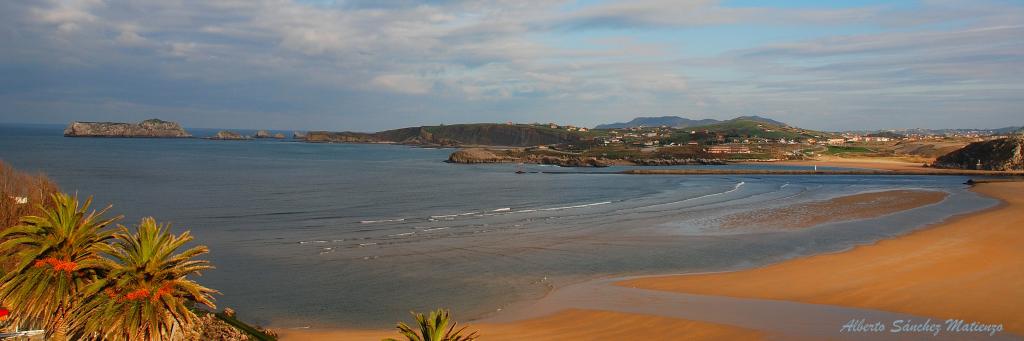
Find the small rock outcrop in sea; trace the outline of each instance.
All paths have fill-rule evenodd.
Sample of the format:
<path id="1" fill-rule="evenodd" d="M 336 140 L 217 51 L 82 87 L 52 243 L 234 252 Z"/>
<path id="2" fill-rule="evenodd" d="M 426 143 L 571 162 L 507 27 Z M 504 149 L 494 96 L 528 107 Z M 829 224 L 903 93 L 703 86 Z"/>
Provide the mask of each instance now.
<path id="1" fill-rule="evenodd" d="M 536 164 L 558 165 L 564 167 L 606 167 L 612 165 L 611 160 L 567 154 L 561 156 L 532 154 L 522 155 L 523 149 L 507 150 L 492 150 L 481 148 L 469 148 L 456 151 L 449 156 L 447 162 L 454 163 L 472 164 L 479 163 L 509 163 L 518 162 Z"/>
<path id="2" fill-rule="evenodd" d="M 254 137 L 257 138 L 270 138 L 271 136 L 270 132 L 267 130 L 261 130 L 257 131 Z"/>
<path id="3" fill-rule="evenodd" d="M 224 130 L 222 130 L 215 135 L 209 138 L 216 140 L 246 140 L 250 139 L 250 137 L 242 135 L 236 132 Z"/>
<path id="4" fill-rule="evenodd" d="M 112 122 L 73 122 L 64 130 L 64 136 L 73 137 L 113 137 L 136 138 L 186 138 L 192 136 L 177 123 L 155 119 L 149 119 L 136 124 Z"/>
<path id="5" fill-rule="evenodd" d="M 275 139 L 284 139 L 287 137 L 282 133 L 275 133 L 272 137 Z"/>
<path id="6" fill-rule="evenodd" d="M 481 148 L 471 148 L 467 149 L 461 149 L 451 154 L 448 159 L 448 162 L 455 163 L 463 163 L 467 164 L 478 163 L 498 163 L 515 162 L 515 159 L 506 155 L 499 155 L 492 151 Z"/>
<path id="7" fill-rule="evenodd" d="M 543 156 L 531 155 L 524 160 L 529 163 L 535 163 L 551 165 L 555 165 L 563 167 L 607 167 L 611 165 L 609 161 L 593 157 L 571 156 L 562 157 L 550 156 Z"/>
<path id="8" fill-rule="evenodd" d="M 1024 170 L 1024 137 L 1011 137 L 972 143 L 958 150 L 949 153 L 940 157 L 933 163 L 933 167 L 940 168 L 974 169 L 983 170 L 1005 171 Z"/>

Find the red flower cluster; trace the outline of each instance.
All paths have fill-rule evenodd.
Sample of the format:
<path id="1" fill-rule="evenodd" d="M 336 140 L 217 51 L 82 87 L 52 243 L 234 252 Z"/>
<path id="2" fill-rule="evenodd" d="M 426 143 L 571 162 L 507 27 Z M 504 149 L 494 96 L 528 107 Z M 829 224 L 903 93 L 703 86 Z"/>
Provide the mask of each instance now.
<path id="1" fill-rule="evenodd" d="M 7 319 L 10 313 L 10 311 L 9 310 L 4 308 L 0 308 L 0 321 L 3 321 Z"/>
<path id="2" fill-rule="evenodd" d="M 171 282 L 166 282 L 168 283 L 163 284 L 160 289 L 157 290 L 153 296 L 152 295 L 151 301 L 155 303 L 156 302 L 164 295 L 169 295 L 172 293 L 173 287 L 172 289 L 173 286 Z"/>
<path id="3" fill-rule="evenodd" d="M 49 257 L 44 259 L 35 261 L 34 267 L 39 268 L 49 265 L 56 271 L 64 271 L 70 273 L 77 269 L 77 263 L 71 261 L 67 261 L 61 260 L 53 257 Z"/>
<path id="4" fill-rule="evenodd" d="M 149 289 L 145 288 L 141 288 L 127 294 L 123 297 L 127 300 L 141 300 L 149 297 L 150 293 Z"/>
<path id="5" fill-rule="evenodd" d="M 110 298 L 122 302 L 132 300 L 136 300 L 141 301 L 149 298 L 151 302 L 156 303 L 164 295 L 171 295 L 173 292 L 173 282 L 167 282 L 154 292 L 147 288 L 140 288 L 123 295 L 120 294 L 124 291 L 111 287 L 104 290 L 104 293 Z"/>

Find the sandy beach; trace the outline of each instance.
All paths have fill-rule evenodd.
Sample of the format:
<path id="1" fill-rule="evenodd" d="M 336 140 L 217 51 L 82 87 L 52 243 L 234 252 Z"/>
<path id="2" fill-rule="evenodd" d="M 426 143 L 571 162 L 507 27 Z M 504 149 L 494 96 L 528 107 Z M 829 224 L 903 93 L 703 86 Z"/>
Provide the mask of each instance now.
<path id="1" fill-rule="evenodd" d="M 772 299 L 869 308 L 947 319 L 953 318 L 1003 324 L 1008 331 L 1024 335 L 1024 262 L 1024 195 L 1024 182 L 979 184 L 974 191 L 1001 199 L 1005 204 L 987 211 L 956 218 L 946 223 L 901 237 L 855 248 L 846 252 L 808 257 L 750 270 L 710 275 L 690 275 L 639 279 L 617 283 L 623 286 L 701 294 Z"/>
<path id="2" fill-rule="evenodd" d="M 692 311 L 679 314 L 652 310 L 622 308 L 658 305 L 650 293 L 680 294 L 680 303 L 687 300 L 684 294 L 710 295 L 712 307 L 715 297 L 781 300 L 808 309 L 807 314 L 813 314 L 820 304 L 931 317 L 942 320 L 952 318 L 1005 325 L 1003 336 L 1024 335 L 1024 249 L 1024 197 L 1024 182 L 982 183 L 973 189 L 979 193 L 1003 200 L 1004 204 L 984 211 L 954 218 L 944 223 L 902 236 L 838 253 L 809 256 L 749 270 L 725 273 L 647 277 L 616 282 L 607 286 L 636 291 L 636 299 L 623 290 L 622 301 L 605 304 L 583 304 L 587 298 L 551 299 L 545 307 L 543 315 L 510 321 L 488 320 L 468 323 L 471 329 L 480 331 L 483 340 L 612 340 L 625 339 L 750 340 L 779 338 L 777 331 L 736 324 L 713 322 Z M 399 336 L 394 330 L 278 330 L 284 340 L 370 340 Z M 894 194 L 916 196 L 911 202 L 921 205 L 941 199 L 932 192 Z M 872 201 L 876 197 L 841 198 L 829 204 L 836 208 L 844 203 Z M 905 164 L 865 163 L 864 168 L 911 167 Z M 812 223 L 826 222 L 833 218 L 823 216 L 812 219 Z M 684 304 L 660 309 L 686 309 Z M 773 313 L 762 311 L 766 318 Z M 802 212 L 794 207 L 790 213 Z M 731 316 L 719 321 L 732 321 Z"/>

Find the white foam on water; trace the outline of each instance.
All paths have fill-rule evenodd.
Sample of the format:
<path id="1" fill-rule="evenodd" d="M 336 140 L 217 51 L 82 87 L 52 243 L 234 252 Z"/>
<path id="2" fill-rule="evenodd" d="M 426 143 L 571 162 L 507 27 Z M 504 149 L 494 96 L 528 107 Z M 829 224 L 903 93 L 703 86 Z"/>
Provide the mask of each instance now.
<path id="1" fill-rule="evenodd" d="M 584 204 L 568 206 L 548 208 L 541 209 L 539 210 L 546 211 L 562 210 L 566 209 L 581 208 L 595 206 L 608 204 L 613 203 L 610 201 L 606 201 L 604 202 L 592 203 L 588 204 Z"/>
<path id="2" fill-rule="evenodd" d="M 398 219 L 393 219 L 373 220 L 368 220 L 360 221 L 361 224 L 384 223 L 382 222 L 400 222 L 405 221 L 405 218 L 400 218 Z"/>

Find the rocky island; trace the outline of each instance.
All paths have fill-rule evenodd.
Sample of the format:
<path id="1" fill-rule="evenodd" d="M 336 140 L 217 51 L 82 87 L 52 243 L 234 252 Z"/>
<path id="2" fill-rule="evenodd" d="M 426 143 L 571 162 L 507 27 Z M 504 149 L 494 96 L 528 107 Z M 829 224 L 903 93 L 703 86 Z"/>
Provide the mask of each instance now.
<path id="1" fill-rule="evenodd" d="M 213 136 L 208 138 L 212 140 L 248 140 L 252 138 L 242 135 L 236 132 L 223 130 Z"/>
<path id="2" fill-rule="evenodd" d="M 73 137 L 105 137 L 128 138 L 187 138 L 192 136 L 177 123 L 155 119 L 149 119 L 136 124 L 112 122 L 73 122 L 64 130 L 64 136 Z"/>

